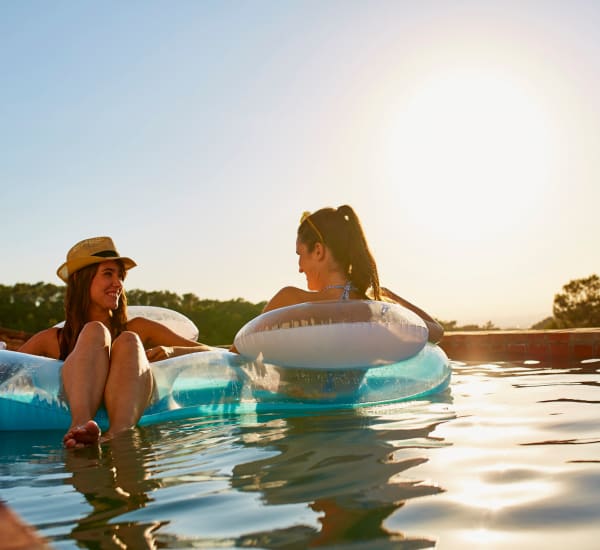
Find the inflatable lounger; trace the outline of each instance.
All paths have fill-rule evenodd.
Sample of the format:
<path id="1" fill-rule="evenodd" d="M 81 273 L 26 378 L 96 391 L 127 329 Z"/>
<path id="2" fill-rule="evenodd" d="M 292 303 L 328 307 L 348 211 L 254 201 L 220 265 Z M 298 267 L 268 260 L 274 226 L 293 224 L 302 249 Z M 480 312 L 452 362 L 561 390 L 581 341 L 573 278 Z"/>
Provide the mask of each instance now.
<path id="1" fill-rule="evenodd" d="M 438 346 L 426 343 L 427 329 L 421 320 L 400 306 L 366 301 L 308 303 L 272 311 L 257 317 L 240 330 L 235 340 L 240 355 L 219 348 L 172 358 L 151 364 L 157 387 L 157 400 L 146 409 L 139 423 L 143 425 L 196 416 L 272 412 L 316 411 L 338 408 L 352 408 L 415 399 L 441 391 L 448 386 L 452 374 L 448 358 Z M 0 349 L 0 430 L 66 430 L 70 424 L 70 413 L 61 391 L 61 361 Z M 132 305 L 128 311 L 160 320 L 169 326 L 176 321 L 188 337 L 197 329 L 186 317 L 162 308 L 135 309 Z M 105 412 L 100 410 L 96 418 L 102 429 L 106 429 L 108 422 Z M 285 355 L 286 343 L 291 352 Z"/>

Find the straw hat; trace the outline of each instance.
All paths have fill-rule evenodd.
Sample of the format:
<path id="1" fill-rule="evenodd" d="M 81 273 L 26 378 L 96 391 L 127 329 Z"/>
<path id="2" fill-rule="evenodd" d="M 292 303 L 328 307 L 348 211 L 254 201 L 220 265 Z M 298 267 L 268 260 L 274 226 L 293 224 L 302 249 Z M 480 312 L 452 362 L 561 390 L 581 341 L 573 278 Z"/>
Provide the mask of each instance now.
<path id="1" fill-rule="evenodd" d="M 120 260 L 124 263 L 125 270 L 131 269 L 137 265 L 132 259 L 120 256 L 116 249 L 115 245 L 110 237 L 97 237 L 83 240 L 74 245 L 67 253 L 67 260 L 58 268 L 57 273 L 58 277 L 67 283 L 69 275 L 87 266 L 110 260 Z"/>

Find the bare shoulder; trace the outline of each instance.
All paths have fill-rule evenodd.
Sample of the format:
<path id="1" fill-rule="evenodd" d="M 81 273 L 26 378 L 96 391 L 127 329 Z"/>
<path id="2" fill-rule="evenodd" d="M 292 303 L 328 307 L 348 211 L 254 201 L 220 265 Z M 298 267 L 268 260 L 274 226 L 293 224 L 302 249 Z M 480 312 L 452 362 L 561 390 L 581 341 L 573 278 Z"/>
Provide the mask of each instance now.
<path id="1" fill-rule="evenodd" d="M 264 308 L 264 312 L 283 307 L 314 300 L 314 292 L 310 292 L 293 286 L 287 286 L 279 290 L 271 299 Z"/>
<path id="2" fill-rule="evenodd" d="M 52 327 L 53 328 L 46 329 L 35 334 L 18 349 L 19 352 L 48 357 L 57 359 L 60 354 L 58 339 L 58 328 Z"/>

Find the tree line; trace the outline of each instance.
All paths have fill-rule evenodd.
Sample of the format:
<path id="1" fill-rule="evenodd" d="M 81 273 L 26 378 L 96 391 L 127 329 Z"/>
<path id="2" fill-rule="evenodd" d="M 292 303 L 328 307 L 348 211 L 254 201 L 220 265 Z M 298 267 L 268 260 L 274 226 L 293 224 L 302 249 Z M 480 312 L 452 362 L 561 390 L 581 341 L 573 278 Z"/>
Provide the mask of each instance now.
<path id="1" fill-rule="evenodd" d="M 127 293 L 128 305 L 145 305 L 162 307 L 178 311 L 190 319 L 199 329 L 199 341 L 211 345 L 223 345 L 232 343 L 236 333 L 244 324 L 261 313 L 267 302 L 251 303 L 240 298 L 224 301 L 202 299 L 191 293 L 181 295 L 168 291 L 147 291 L 131 288 Z M 13 286 L 0 285 L 0 327 L 32 333 L 37 332 L 64 320 L 64 298 L 66 287 L 47 283 L 39 282 L 34 284 L 18 283 Z"/>
<path id="2" fill-rule="evenodd" d="M 547 318 L 532 326 L 535 329 L 550 329 L 573 328 L 600 327 L 600 278 L 597 274 L 593 274 L 588 277 L 572 280 L 563 286 L 562 292 L 555 294 L 553 305 L 553 316 Z"/>
<path id="3" fill-rule="evenodd" d="M 251 303 L 241 298 L 225 301 L 202 299 L 191 293 L 181 295 L 168 291 L 148 291 L 133 289 L 127 291 L 128 304 L 133 305 L 146 305 L 163 307 L 177 311 L 190 318 L 199 329 L 199 340 L 210 345 L 221 345 L 230 344 L 238 330 L 247 322 L 261 313 L 267 302 Z M 18 283 L 12 286 L 0 285 L 0 327 L 34 333 L 64 320 L 64 296 L 66 287 L 47 283 L 39 282 L 34 284 Z M 550 329 L 600 327 L 600 277 L 594 274 L 588 277 L 573 280 L 563 286 L 561 291 L 554 296 L 553 315 L 533 325 L 531 329 Z M 483 325 L 460 325 L 455 321 L 440 321 L 446 331 L 457 331 L 494 330 L 498 328 L 490 321 Z"/>
<path id="4" fill-rule="evenodd" d="M 555 294 L 553 302 L 553 315 L 546 318 L 529 327 L 536 330 L 580 328 L 600 327 L 600 277 L 594 273 L 588 277 L 572 280 L 563 286 L 561 292 Z M 490 320 L 482 326 L 473 324 L 459 326 L 456 320 L 450 321 L 439 321 L 446 331 L 480 331 L 499 330 Z"/>

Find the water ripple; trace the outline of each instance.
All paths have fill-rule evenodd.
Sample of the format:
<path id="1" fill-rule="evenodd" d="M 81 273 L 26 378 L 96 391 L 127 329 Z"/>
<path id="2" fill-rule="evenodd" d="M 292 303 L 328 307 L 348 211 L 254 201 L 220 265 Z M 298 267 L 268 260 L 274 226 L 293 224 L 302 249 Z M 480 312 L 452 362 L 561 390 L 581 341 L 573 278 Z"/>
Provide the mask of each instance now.
<path id="1" fill-rule="evenodd" d="M 0 496 L 58 548 L 99 548 L 111 541 L 115 546 L 136 548 L 245 547 L 276 548 L 424 548 L 437 545 L 445 549 L 482 547 L 500 550 L 542 545 L 546 548 L 595 548 L 599 532 L 600 442 L 597 389 L 600 384 L 598 362 L 555 365 L 528 363 L 454 364 L 451 388 L 426 400 L 320 414 L 249 414 L 242 416 L 202 417 L 138 429 L 95 450 L 68 453 L 60 447 L 60 433 L 10 434 L 0 439 Z"/>

